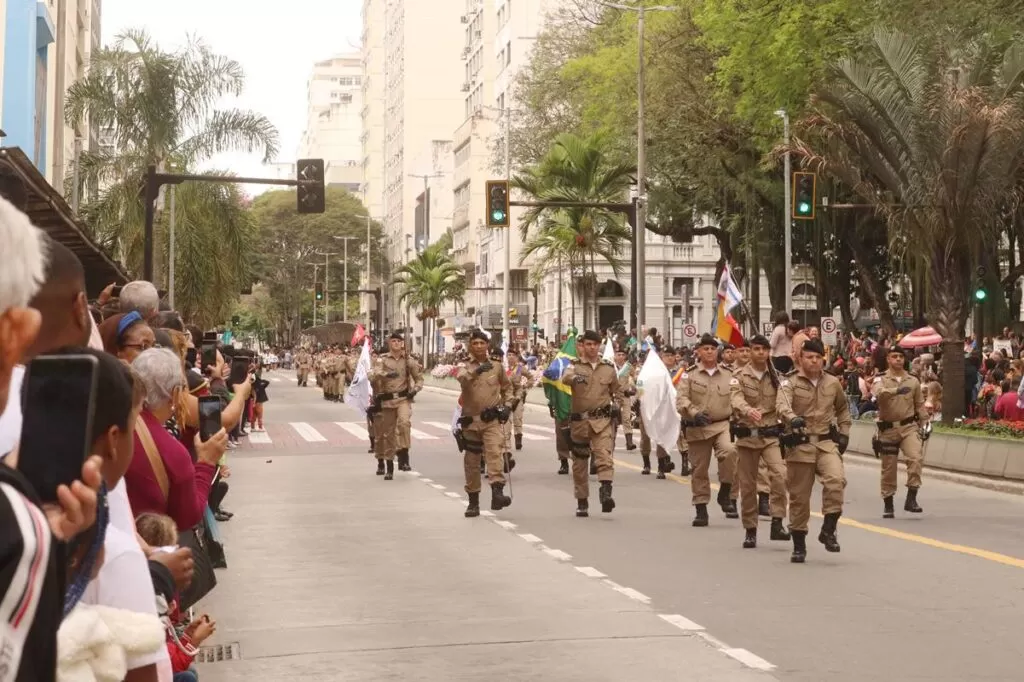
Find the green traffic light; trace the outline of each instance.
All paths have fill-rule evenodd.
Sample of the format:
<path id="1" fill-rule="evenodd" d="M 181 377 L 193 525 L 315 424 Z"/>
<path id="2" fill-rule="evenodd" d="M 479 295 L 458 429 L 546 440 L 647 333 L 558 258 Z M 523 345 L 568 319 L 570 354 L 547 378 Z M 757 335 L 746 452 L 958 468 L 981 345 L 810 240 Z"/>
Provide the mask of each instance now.
<path id="1" fill-rule="evenodd" d="M 809 214 L 811 211 L 811 205 L 807 202 L 800 202 L 798 205 L 798 212 L 802 214 Z"/>
<path id="2" fill-rule="evenodd" d="M 978 301 L 983 301 L 987 298 L 987 293 L 985 289 L 978 288 L 975 292 L 975 299 Z"/>
<path id="3" fill-rule="evenodd" d="M 504 223 L 506 216 L 505 212 L 499 209 L 494 209 L 491 214 L 493 224 L 494 223 Z"/>

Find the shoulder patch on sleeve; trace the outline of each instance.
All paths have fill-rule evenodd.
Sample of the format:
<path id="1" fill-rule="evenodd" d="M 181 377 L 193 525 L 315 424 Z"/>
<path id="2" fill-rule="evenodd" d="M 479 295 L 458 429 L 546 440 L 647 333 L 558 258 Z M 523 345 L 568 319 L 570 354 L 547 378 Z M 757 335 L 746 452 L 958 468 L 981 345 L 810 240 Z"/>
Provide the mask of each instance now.
<path id="1" fill-rule="evenodd" d="M 730 385 L 737 385 L 740 383 L 738 379 L 734 378 L 733 377 L 730 381 Z"/>
<path id="2" fill-rule="evenodd" d="M 873 380 L 873 383 L 879 383 L 882 381 L 882 377 L 880 375 Z"/>
<path id="3" fill-rule="evenodd" d="M 687 373 L 697 369 L 698 364 L 693 364 L 689 366 L 685 370 Z M 685 373 L 684 376 L 685 378 Z"/>
<path id="4" fill-rule="evenodd" d="M 681 374 L 680 378 L 683 379 L 688 379 L 688 374 L 689 373 L 685 372 Z"/>

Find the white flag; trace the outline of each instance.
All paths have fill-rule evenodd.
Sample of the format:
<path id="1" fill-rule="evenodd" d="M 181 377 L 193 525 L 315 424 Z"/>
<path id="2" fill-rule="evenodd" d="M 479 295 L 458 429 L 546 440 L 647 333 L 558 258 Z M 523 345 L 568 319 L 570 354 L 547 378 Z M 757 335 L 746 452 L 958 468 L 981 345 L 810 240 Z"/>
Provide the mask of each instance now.
<path id="1" fill-rule="evenodd" d="M 344 403 L 356 409 L 365 416 L 372 396 L 372 389 L 368 375 L 371 369 L 370 351 L 369 340 L 365 339 L 353 379 L 344 396 Z"/>
<path id="2" fill-rule="evenodd" d="M 610 333 L 606 338 L 602 359 L 614 364 L 614 340 Z"/>
<path id="3" fill-rule="evenodd" d="M 663 446 L 667 451 L 676 446 L 680 429 L 680 417 L 676 409 L 676 392 L 671 375 L 658 354 L 652 351 L 648 355 L 638 375 L 637 382 L 638 398 L 640 402 L 640 414 L 646 431 L 653 444 Z"/>

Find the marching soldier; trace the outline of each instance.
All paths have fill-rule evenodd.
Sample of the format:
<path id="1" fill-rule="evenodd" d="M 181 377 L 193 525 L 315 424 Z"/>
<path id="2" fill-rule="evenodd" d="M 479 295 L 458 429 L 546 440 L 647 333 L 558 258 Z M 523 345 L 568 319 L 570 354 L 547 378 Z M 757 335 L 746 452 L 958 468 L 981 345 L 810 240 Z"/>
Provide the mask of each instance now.
<path id="1" fill-rule="evenodd" d="M 407 355 L 403 336 L 396 332 L 388 338 L 389 351 L 378 358 L 370 374 L 374 395 L 381 407 L 379 433 L 385 459 L 391 460 L 397 457 L 399 470 L 411 471 L 409 455 L 411 420 L 411 399 L 422 389 L 423 381 L 422 372 L 418 363 Z"/>
<path id="2" fill-rule="evenodd" d="M 806 540 L 812 488 L 817 474 L 822 485 L 822 511 L 825 517 L 818 539 L 828 552 L 840 552 L 837 536 L 837 524 L 842 512 L 844 493 L 844 466 L 841 456 L 847 448 L 852 421 L 847 400 L 840 381 L 823 370 L 824 347 L 819 339 L 811 339 L 803 343 L 801 355 L 797 359 L 798 369 L 786 375 L 778 393 L 776 407 L 781 418 L 793 431 L 782 438 L 787 446 L 786 470 L 790 507 L 790 531 L 793 541 L 792 563 L 803 563 L 806 558 Z"/>
<path id="3" fill-rule="evenodd" d="M 294 358 L 297 374 L 297 384 L 302 387 L 306 387 L 311 363 L 311 359 L 308 351 L 304 348 L 301 348 Z"/>
<path id="4" fill-rule="evenodd" d="M 624 349 L 617 348 L 614 355 L 616 372 L 623 389 L 623 398 L 619 403 L 620 417 L 618 421 L 624 433 L 627 451 L 635 450 L 637 446 L 633 443 L 633 430 L 632 423 L 633 403 L 635 399 L 636 389 L 634 368 L 627 361 L 628 356 Z M 648 454 L 647 474 L 649 474 L 649 452 Z"/>
<path id="5" fill-rule="evenodd" d="M 597 332 L 588 329 L 581 337 L 582 343 L 578 349 L 580 356 L 563 374 L 562 381 L 572 387 L 572 401 L 568 439 L 573 458 L 572 466 L 575 497 L 577 501 L 576 517 L 589 517 L 589 494 L 588 459 L 592 458 L 595 462 L 598 479 L 600 483 L 599 498 L 604 513 L 609 513 L 616 507 L 612 496 L 613 468 L 612 451 L 614 435 L 613 421 L 617 404 L 623 397 L 614 364 L 601 360 L 598 354 L 601 338 Z"/>
<path id="6" fill-rule="evenodd" d="M 493 362 L 488 355 L 489 338 L 477 329 L 471 335 L 469 345 L 470 361 L 459 364 L 456 376 L 461 388 L 462 415 L 458 421 L 459 429 L 456 433 L 456 440 L 464 454 L 465 489 L 470 499 L 464 515 L 469 518 L 480 516 L 479 499 L 481 487 L 481 457 L 485 463 L 491 488 L 491 509 L 497 511 L 509 506 L 512 500 L 504 494 L 504 459 L 502 451 L 505 440 L 502 430 L 510 418 L 513 386 L 500 362 Z"/>
<path id="7" fill-rule="evenodd" d="M 921 485 L 923 444 L 919 429 L 923 429 L 930 421 L 919 380 L 905 371 L 905 350 L 895 345 L 888 350 L 888 370 L 874 380 L 872 392 L 877 398 L 878 408 L 877 434 L 873 443 L 876 455 L 881 457 L 881 493 L 884 505 L 883 518 L 894 518 L 894 496 L 897 491 L 898 454 L 902 450 L 906 461 L 907 479 L 907 492 L 904 510 L 913 513 L 923 512 L 917 501 L 917 492 Z"/>
<path id="8" fill-rule="evenodd" d="M 727 518 L 737 518 L 738 514 L 730 496 L 736 468 L 736 453 L 729 436 L 729 421 L 732 410 L 730 392 L 731 373 L 717 363 L 718 342 L 710 334 L 704 334 L 697 347 L 698 362 L 681 375 L 677 390 L 677 410 L 682 418 L 692 466 L 692 499 L 696 511 L 692 526 L 703 527 L 709 524 L 707 505 L 710 500 L 710 484 L 708 473 L 712 451 L 718 460 L 720 485 L 717 501 Z"/>
<path id="9" fill-rule="evenodd" d="M 517 350 L 510 349 L 507 354 L 508 364 L 508 377 L 511 383 L 513 392 L 512 405 L 512 416 L 511 425 L 506 424 L 505 432 L 506 438 L 505 450 L 510 453 L 512 449 L 511 439 L 514 434 L 514 447 L 516 451 L 522 450 L 523 432 L 523 421 L 529 378 L 526 366 L 522 362 L 520 355 Z"/>
<path id="10" fill-rule="evenodd" d="M 772 518 L 770 501 L 771 497 L 771 477 L 765 459 L 761 458 L 758 465 L 757 484 L 758 506 L 758 515 L 767 518 Z M 735 348 L 733 366 L 737 370 L 749 364 L 751 356 L 751 348 L 745 344 Z M 783 477 L 781 484 L 781 490 L 785 495 L 785 478 Z"/>
<path id="11" fill-rule="evenodd" d="M 740 487 L 742 524 L 746 532 L 743 548 L 756 548 L 758 516 L 757 477 L 759 464 L 764 464 L 771 471 L 771 540 L 789 541 L 790 536 L 782 525 L 786 510 L 785 468 L 779 442 L 783 430 L 778 421 L 776 410 L 778 379 L 768 364 L 770 349 L 769 340 L 760 334 L 751 339 L 750 355 L 753 360 L 737 368 L 731 381 L 731 401 L 734 417 L 733 434 L 736 438 L 737 460 L 737 475 Z"/>

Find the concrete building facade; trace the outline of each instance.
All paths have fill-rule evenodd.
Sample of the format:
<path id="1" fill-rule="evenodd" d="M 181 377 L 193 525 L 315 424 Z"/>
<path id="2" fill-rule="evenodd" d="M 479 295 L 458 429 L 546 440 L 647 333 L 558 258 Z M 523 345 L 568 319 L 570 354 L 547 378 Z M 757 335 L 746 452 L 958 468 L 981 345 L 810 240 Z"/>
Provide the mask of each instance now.
<path id="1" fill-rule="evenodd" d="M 0 126 L 6 135 L 1 144 L 21 148 L 51 184 L 62 190 L 65 179 L 72 171 L 78 145 L 85 149 L 95 149 L 99 144 L 97 131 L 85 123 L 77 130 L 65 124 L 63 113 L 66 93 L 75 82 L 84 76 L 90 57 L 100 46 L 101 0 L 0 0 L 0 17 L 4 21 L 0 43 Z"/>
<path id="2" fill-rule="evenodd" d="M 315 64 L 308 83 L 307 124 L 299 145 L 297 158 L 322 158 L 325 162 L 325 184 L 344 187 L 358 196 L 362 195 L 363 162 L 362 137 L 363 117 L 363 84 L 362 55 L 358 52 L 339 54 Z"/>

